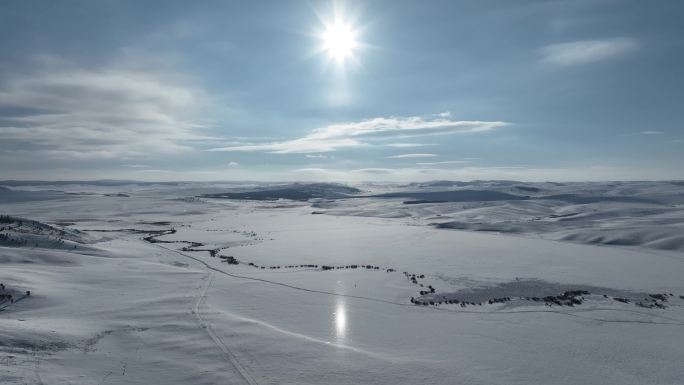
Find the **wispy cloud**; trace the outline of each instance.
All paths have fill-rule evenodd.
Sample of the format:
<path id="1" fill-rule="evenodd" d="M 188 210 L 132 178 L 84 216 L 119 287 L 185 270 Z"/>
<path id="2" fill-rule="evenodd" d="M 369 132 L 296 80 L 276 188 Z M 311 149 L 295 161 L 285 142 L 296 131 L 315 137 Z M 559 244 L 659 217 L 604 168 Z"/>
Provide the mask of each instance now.
<path id="1" fill-rule="evenodd" d="M 306 136 L 296 139 L 278 142 L 259 144 L 249 144 L 210 149 L 207 151 L 219 151 L 266 152 L 283 154 L 292 153 L 315 153 L 336 151 L 341 148 L 357 147 L 367 145 L 370 140 L 413 137 L 432 135 L 475 133 L 490 131 L 507 125 L 509 123 L 498 121 L 456 121 L 442 118 L 427 120 L 420 117 L 391 117 L 389 118 L 377 118 L 356 122 L 331 125 L 313 130 Z"/>
<path id="2" fill-rule="evenodd" d="M 665 133 L 663 131 L 651 130 L 646 130 L 641 132 L 642 135 L 661 135 Z"/>
<path id="3" fill-rule="evenodd" d="M 239 163 L 232 161 L 227 164 L 228 167 L 238 167 L 239 165 Z"/>
<path id="4" fill-rule="evenodd" d="M 554 44 L 546 46 L 541 49 L 542 61 L 549 64 L 561 66 L 568 66 L 584 64 L 605 60 L 619 56 L 635 50 L 639 47 L 639 43 L 635 39 L 622 37 L 602 40 L 590 40 L 578 41 Z"/>
<path id="5" fill-rule="evenodd" d="M 204 139 L 195 132 L 202 125 L 186 120 L 179 111 L 190 111 L 198 105 L 201 93 L 189 87 L 174 84 L 153 74 L 119 70 L 90 71 L 60 68 L 56 70 L 47 70 L 27 76 L 13 76 L 5 80 L 0 89 L 0 135 L 2 139 L 0 146 L 38 151 L 44 156 L 67 159 L 118 158 L 145 157 L 151 154 L 172 153 L 189 149 L 188 141 Z"/>
<path id="6" fill-rule="evenodd" d="M 384 145 L 388 147 L 399 148 L 410 148 L 421 147 L 432 146 L 436 146 L 436 144 L 428 143 L 390 143 Z"/>
<path id="7" fill-rule="evenodd" d="M 414 158 L 415 158 L 436 157 L 437 155 L 436 154 L 426 153 L 413 153 L 409 154 L 405 154 L 389 156 L 386 158 L 391 159 L 395 159 Z"/>
<path id="8" fill-rule="evenodd" d="M 298 169 L 296 174 L 292 174 L 294 179 L 312 181 L 330 180 L 335 181 L 377 181 L 399 182 L 439 180 L 512 180 L 541 181 L 558 180 L 558 175 L 562 175 L 564 181 L 629 180 L 634 177 L 634 169 L 617 168 L 612 166 L 565 168 L 515 165 L 517 166 L 510 166 L 474 167 L 470 166 L 452 168 L 438 167 L 431 168 L 419 167 L 338 169 L 339 168 L 312 168 Z M 663 174 L 662 179 L 674 179 L 679 178 L 676 174 Z M 280 172 L 271 178 L 282 177 L 284 173 Z"/>
<path id="9" fill-rule="evenodd" d="M 324 173 L 329 171 L 328 169 L 315 167 L 308 167 L 304 168 L 301 168 L 293 170 L 295 172 L 300 172 L 304 173 L 308 172 L 319 173 Z"/>
<path id="10" fill-rule="evenodd" d="M 323 159 L 328 158 L 328 156 L 321 154 L 306 154 L 305 156 L 306 158 L 315 159 Z"/>
<path id="11" fill-rule="evenodd" d="M 352 170 L 349 172 L 355 173 L 376 174 L 390 174 L 396 171 L 394 170 L 396 169 L 384 168 L 361 168 L 363 169 L 358 169 Z"/>
<path id="12" fill-rule="evenodd" d="M 421 162 L 417 163 L 417 165 L 426 166 L 445 165 L 452 164 L 462 164 L 471 163 L 471 161 L 469 160 L 449 160 L 449 161 L 429 162 Z"/>
<path id="13" fill-rule="evenodd" d="M 144 169 L 140 170 L 136 170 L 135 172 L 140 173 L 164 173 L 168 174 L 173 173 L 175 172 L 173 170 L 159 169 Z"/>

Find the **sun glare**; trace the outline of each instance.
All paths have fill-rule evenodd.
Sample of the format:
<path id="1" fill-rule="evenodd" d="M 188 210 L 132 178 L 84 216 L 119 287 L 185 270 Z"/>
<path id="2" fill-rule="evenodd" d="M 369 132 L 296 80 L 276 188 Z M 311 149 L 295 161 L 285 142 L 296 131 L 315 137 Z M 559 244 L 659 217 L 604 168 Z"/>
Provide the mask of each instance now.
<path id="1" fill-rule="evenodd" d="M 358 44 L 356 40 L 356 33 L 350 25 L 340 22 L 333 23 L 335 24 L 327 25 L 322 37 L 324 49 L 327 51 L 330 56 L 339 62 L 341 62 L 345 59 L 353 56 L 354 51 Z"/>
<path id="2" fill-rule="evenodd" d="M 337 339 L 344 339 L 347 329 L 347 323 L 346 308 L 344 302 L 338 302 L 334 315 L 335 332 Z"/>

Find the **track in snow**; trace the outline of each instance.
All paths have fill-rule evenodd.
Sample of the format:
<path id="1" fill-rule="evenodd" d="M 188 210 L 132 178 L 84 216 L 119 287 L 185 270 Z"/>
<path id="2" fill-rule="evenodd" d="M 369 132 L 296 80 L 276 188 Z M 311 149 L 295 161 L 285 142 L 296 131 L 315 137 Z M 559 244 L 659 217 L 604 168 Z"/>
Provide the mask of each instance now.
<path id="1" fill-rule="evenodd" d="M 192 312 L 200 326 L 205 330 L 206 330 L 209 336 L 216 345 L 223 353 L 231 364 L 240 375 L 244 382 L 250 385 L 258 385 L 258 384 L 247 370 L 240 364 L 235 355 L 227 345 L 223 341 L 219 335 L 215 332 L 209 323 L 204 320 L 201 313 L 201 307 L 205 300 L 206 299 L 208 290 L 214 278 L 214 272 L 208 270 L 205 280 L 205 284 L 201 293 L 198 297 L 193 307 Z"/>

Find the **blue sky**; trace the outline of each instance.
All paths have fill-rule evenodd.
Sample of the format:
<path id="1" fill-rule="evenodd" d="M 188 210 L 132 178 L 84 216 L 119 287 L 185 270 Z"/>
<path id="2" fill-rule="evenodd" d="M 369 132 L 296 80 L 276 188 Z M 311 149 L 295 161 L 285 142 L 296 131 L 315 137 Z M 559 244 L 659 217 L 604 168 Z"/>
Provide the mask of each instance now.
<path id="1" fill-rule="evenodd" d="M 0 3 L 0 148 L 0 179 L 268 180 L 347 180 L 514 179 L 523 180 L 684 179 L 684 26 L 682 1 L 651 2 L 610 0 L 544 1 L 320 1 L 159 1 L 8 1 Z M 323 35 L 334 18 L 356 34 L 352 55 L 338 61 L 325 51 Z"/>

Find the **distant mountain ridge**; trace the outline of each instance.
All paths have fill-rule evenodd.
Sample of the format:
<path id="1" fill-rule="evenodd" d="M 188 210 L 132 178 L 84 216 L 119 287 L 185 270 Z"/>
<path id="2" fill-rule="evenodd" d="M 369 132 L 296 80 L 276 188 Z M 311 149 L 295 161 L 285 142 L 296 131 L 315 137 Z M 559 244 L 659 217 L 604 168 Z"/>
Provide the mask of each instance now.
<path id="1" fill-rule="evenodd" d="M 298 201 L 306 201 L 310 199 L 317 198 L 335 199 L 351 197 L 362 192 L 357 188 L 335 183 L 317 183 L 305 184 L 295 183 L 288 185 L 267 187 L 255 190 L 230 192 L 211 194 L 204 194 L 200 197 L 208 198 L 231 199 L 254 200 L 269 200 L 286 199 Z"/>
<path id="2" fill-rule="evenodd" d="M 438 191 L 418 192 L 414 191 L 400 192 L 396 192 L 374 195 L 368 197 L 377 198 L 407 198 L 427 202 L 461 202 L 484 201 L 526 200 L 530 197 L 510 194 L 503 192 L 484 190 L 455 190 L 451 191 Z"/>

